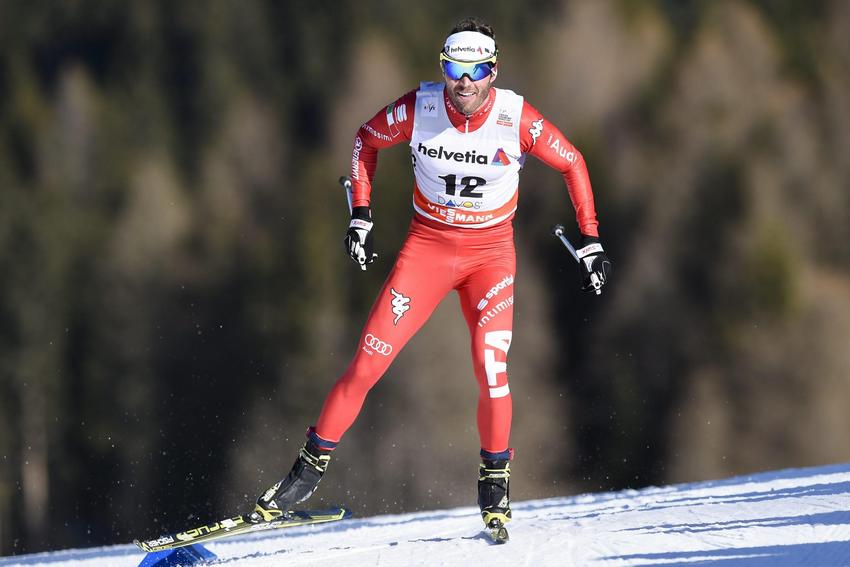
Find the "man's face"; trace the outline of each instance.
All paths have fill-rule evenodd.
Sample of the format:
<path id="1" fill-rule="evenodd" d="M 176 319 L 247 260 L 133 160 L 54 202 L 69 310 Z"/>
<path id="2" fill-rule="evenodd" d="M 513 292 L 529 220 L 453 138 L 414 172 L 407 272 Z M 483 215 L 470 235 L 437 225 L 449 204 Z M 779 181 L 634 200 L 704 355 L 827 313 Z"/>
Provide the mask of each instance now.
<path id="1" fill-rule="evenodd" d="M 466 115 L 470 115 L 479 109 L 488 98 L 491 86 L 496 76 L 496 69 L 494 68 L 491 74 L 477 81 L 472 81 L 468 75 L 463 75 L 460 80 L 454 80 L 444 74 L 447 93 L 452 104 L 458 111 Z"/>

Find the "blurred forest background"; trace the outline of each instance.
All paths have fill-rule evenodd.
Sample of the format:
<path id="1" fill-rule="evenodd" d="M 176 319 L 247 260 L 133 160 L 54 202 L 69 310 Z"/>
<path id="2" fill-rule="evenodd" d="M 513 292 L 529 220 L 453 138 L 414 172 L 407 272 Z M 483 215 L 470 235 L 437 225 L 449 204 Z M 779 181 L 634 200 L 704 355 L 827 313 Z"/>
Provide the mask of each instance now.
<path id="1" fill-rule="evenodd" d="M 603 240 L 615 264 L 614 278 L 601 297 L 581 294 L 575 265 L 548 230 L 557 221 L 578 233 L 561 177 L 532 159 L 523 172 L 516 227 L 519 260 L 510 373 L 514 404 L 514 500 L 712 478 L 752 471 L 850 460 L 850 3 L 843 0 L 650 0 L 498 2 L 324 2 L 205 0 L 45 1 L 0 0 L 0 554 L 121 542 L 247 509 L 259 492 L 287 472 L 328 390 L 354 352 L 357 334 L 410 223 L 412 178 L 406 144 L 382 152 L 374 192 L 378 262 L 364 274 L 346 257 L 341 242 L 349 219 L 337 177 L 347 172 L 354 133 L 362 122 L 421 80 L 439 80 L 437 53 L 455 21 L 476 14 L 494 24 L 500 49 L 499 86 L 521 92 L 583 151 L 594 183 Z M 370 395 L 360 419 L 342 442 L 314 502 L 343 502 L 360 515 L 474 504 L 478 457 L 475 398 L 467 335 L 456 297 L 450 295 Z"/>

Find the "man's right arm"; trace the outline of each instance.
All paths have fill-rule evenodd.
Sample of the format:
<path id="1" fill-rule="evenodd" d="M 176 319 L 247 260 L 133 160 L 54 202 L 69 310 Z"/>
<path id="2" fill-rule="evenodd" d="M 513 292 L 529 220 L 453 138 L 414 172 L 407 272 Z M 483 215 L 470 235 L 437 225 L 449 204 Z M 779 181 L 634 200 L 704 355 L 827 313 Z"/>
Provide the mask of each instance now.
<path id="1" fill-rule="evenodd" d="M 416 98 L 416 90 L 412 90 L 378 112 L 368 121 L 360 127 L 355 137 L 351 163 L 352 197 L 352 207 L 369 206 L 373 178 L 377 165 L 378 150 L 392 146 L 404 141 L 409 141 L 412 137 L 414 113 Z"/>

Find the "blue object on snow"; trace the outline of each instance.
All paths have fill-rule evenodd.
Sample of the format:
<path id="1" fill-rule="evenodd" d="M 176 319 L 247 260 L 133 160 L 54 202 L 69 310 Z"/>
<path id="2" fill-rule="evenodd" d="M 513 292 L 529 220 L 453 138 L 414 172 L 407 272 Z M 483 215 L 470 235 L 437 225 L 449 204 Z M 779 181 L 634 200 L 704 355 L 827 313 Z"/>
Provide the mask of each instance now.
<path id="1" fill-rule="evenodd" d="M 193 565 L 201 565 L 217 558 L 215 554 L 208 550 L 199 543 L 173 549 L 148 553 L 138 567 L 185 567 Z"/>

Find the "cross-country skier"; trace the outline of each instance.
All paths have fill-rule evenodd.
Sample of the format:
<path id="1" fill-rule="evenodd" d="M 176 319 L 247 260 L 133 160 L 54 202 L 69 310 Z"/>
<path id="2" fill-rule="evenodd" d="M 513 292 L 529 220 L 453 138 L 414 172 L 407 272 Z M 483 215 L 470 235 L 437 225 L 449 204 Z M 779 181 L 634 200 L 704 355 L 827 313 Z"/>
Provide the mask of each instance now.
<path id="1" fill-rule="evenodd" d="M 477 418 L 482 462 L 479 470 L 478 501 L 486 527 L 501 528 L 511 517 L 508 486 L 513 449 L 509 448 L 512 403 L 505 363 L 512 338 L 515 261 L 512 220 L 517 207 L 519 171 L 529 153 L 563 175 L 583 239 L 578 251 L 585 289 L 592 290 L 592 279 L 607 283 L 611 265 L 600 243 L 590 181 L 583 157 L 564 135 L 519 94 L 492 86 L 498 74 L 497 47 L 492 27 L 476 18 L 460 21 L 446 39 L 439 59 L 445 83 L 425 83 L 391 103 L 359 128 L 354 140 L 351 168 L 353 213 L 345 239 L 346 252 L 365 270 L 374 259 L 370 197 L 378 150 L 409 141 L 414 171 L 413 206 L 415 211 L 406 240 L 365 324 L 352 362 L 330 391 L 315 426 L 308 429 L 307 439 L 290 473 L 258 498 L 254 519 L 275 519 L 312 494 L 329 464 L 331 452 L 355 420 L 368 393 L 414 333 L 418 331 L 447 293 L 456 289 L 471 337 L 471 351 L 479 392 Z"/>

